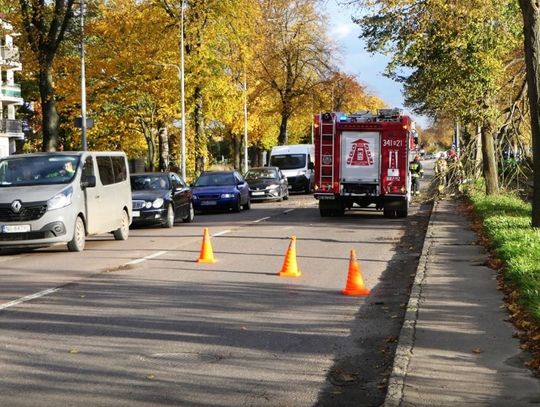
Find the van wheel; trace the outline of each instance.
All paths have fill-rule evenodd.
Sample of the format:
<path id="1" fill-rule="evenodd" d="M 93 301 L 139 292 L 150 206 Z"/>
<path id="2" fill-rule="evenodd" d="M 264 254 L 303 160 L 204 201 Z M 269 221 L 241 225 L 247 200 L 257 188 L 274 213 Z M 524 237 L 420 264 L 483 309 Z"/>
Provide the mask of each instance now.
<path id="1" fill-rule="evenodd" d="M 129 218 L 127 212 L 124 210 L 122 213 L 122 220 L 121 227 L 113 231 L 113 235 L 116 241 L 117 240 L 126 240 L 128 239 L 129 231 Z"/>
<path id="2" fill-rule="evenodd" d="M 172 205 L 173 204 L 169 204 L 167 208 L 166 219 L 162 226 L 165 228 L 171 228 L 174 226 L 174 222 L 175 216 L 174 209 Z"/>
<path id="3" fill-rule="evenodd" d="M 68 251 L 73 252 L 80 252 L 84 250 L 85 244 L 85 226 L 82 219 L 79 215 L 75 222 L 73 238 L 67 244 Z"/>
<path id="4" fill-rule="evenodd" d="M 184 223 L 189 223 L 193 222 L 195 213 L 194 208 L 192 202 L 190 202 L 189 207 L 188 215 L 182 219 Z"/>

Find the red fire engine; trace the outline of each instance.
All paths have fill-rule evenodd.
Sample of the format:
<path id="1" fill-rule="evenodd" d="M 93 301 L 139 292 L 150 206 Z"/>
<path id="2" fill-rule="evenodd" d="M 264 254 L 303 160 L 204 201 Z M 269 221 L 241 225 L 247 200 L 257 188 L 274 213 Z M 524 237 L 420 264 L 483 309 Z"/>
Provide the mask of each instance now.
<path id="1" fill-rule="evenodd" d="M 410 198 L 410 175 L 408 169 L 417 141 L 414 125 L 409 116 L 405 115 L 398 109 L 380 109 L 376 115 L 366 113 L 347 115 L 342 113 L 330 112 L 315 115 L 314 123 L 315 159 L 315 197 L 319 202 L 320 216 L 342 215 L 346 209 L 352 209 L 355 204 L 363 208 L 374 205 L 377 210 L 382 209 L 385 217 L 407 217 Z"/>

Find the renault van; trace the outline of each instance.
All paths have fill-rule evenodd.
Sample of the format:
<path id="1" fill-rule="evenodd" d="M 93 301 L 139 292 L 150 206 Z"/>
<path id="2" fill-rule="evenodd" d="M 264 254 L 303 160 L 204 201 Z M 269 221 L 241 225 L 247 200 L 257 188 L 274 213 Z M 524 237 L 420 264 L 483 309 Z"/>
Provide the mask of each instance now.
<path id="1" fill-rule="evenodd" d="M 313 190 L 314 178 L 313 172 L 314 168 L 314 144 L 298 144 L 296 145 L 285 145 L 273 147 L 270 153 L 269 166 L 278 167 L 287 178 L 289 191 L 302 191 L 309 193 Z"/>
<path id="2" fill-rule="evenodd" d="M 78 252 L 84 250 L 86 236 L 111 232 L 116 240 L 127 240 L 132 216 L 132 199 L 127 158 L 123 152 L 84 152 L 73 152 L 38 153 L 15 155 L 0 158 L 0 248 L 15 247 L 40 247 L 53 245 L 66 244 L 69 251 Z"/>

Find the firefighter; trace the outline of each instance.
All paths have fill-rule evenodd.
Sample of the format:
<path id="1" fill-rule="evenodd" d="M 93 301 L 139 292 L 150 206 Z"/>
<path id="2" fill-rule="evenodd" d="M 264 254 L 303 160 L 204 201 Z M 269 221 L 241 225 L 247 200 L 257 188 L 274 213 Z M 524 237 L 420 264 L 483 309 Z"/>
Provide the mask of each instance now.
<path id="1" fill-rule="evenodd" d="M 441 154 L 436 161 L 435 163 L 434 170 L 438 184 L 438 192 L 441 193 L 444 191 L 446 184 L 446 179 L 448 167 L 446 159 Z"/>
<path id="2" fill-rule="evenodd" d="M 420 178 L 423 178 L 423 174 L 424 172 L 422 164 L 420 162 L 420 156 L 416 155 L 409 165 L 409 170 L 411 174 L 412 188 L 412 193 L 415 195 L 420 195 L 420 190 L 419 192 L 420 187 L 419 182 Z"/>

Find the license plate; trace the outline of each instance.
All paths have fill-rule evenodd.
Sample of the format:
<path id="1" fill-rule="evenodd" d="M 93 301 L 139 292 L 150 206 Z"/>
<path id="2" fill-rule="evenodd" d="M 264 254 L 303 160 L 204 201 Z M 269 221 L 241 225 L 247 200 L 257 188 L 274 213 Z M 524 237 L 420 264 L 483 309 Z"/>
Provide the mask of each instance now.
<path id="1" fill-rule="evenodd" d="M 217 202 L 215 201 L 202 201 L 201 204 L 203 206 L 213 206 L 217 205 Z"/>
<path id="2" fill-rule="evenodd" d="M 3 225 L 1 229 L 3 233 L 19 233 L 30 232 L 31 228 L 30 229 L 30 225 Z"/>
<path id="3" fill-rule="evenodd" d="M 320 195 L 316 197 L 320 200 L 333 200 L 336 198 L 332 195 Z"/>
<path id="4" fill-rule="evenodd" d="M 252 192 L 252 195 L 255 196 L 263 196 L 265 193 L 261 191 L 259 192 Z"/>
<path id="5" fill-rule="evenodd" d="M 135 217 L 140 217 L 140 211 L 132 211 L 132 216 Z"/>

